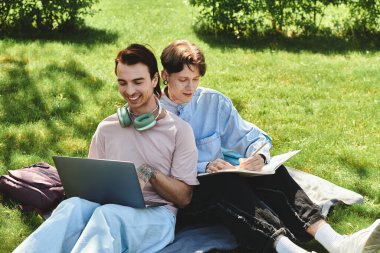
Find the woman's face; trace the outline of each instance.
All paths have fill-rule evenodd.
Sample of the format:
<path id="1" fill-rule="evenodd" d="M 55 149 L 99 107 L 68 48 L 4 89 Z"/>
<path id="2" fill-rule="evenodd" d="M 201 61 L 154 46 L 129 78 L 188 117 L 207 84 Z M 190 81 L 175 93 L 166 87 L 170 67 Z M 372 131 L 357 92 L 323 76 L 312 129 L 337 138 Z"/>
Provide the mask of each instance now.
<path id="1" fill-rule="evenodd" d="M 195 92 L 195 91 L 199 84 L 200 74 L 197 66 L 191 64 L 190 68 L 185 63 L 183 70 L 179 72 L 175 73 L 169 74 L 164 69 L 162 72 L 162 78 L 168 82 L 167 87 L 168 85 L 168 90 L 169 98 L 174 102 L 178 104 L 186 103 L 190 101 Z"/>

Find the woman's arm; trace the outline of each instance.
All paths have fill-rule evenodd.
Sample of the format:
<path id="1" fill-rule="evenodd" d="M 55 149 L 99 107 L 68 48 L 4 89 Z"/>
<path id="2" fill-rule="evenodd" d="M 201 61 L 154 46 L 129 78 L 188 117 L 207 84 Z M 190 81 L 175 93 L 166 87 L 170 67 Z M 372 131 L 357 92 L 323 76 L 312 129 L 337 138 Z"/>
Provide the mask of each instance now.
<path id="1" fill-rule="evenodd" d="M 155 169 L 150 167 L 151 173 L 148 168 L 148 173 L 150 176 L 149 181 L 158 194 L 165 199 L 173 203 L 179 207 L 184 207 L 189 204 L 192 196 L 192 185 L 198 184 L 196 168 L 197 160 L 197 149 L 195 144 L 195 140 L 191 126 L 182 121 L 178 125 L 178 130 L 175 138 L 175 150 L 173 154 L 170 172 L 168 176 Z"/>
<path id="2" fill-rule="evenodd" d="M 231 150 L 237 153 L 242 157 L 249 157 L 245 160 L 241 160 L 240 162 L 245 164 L 243 167 L 248 170 L 249 165 L 253 165 L 257 166 L 258 163 L 264 165 L 263 161 L 270 161 L 270 151 L 272 139 L 262 130 L 253 124 L 242 119 L 230 100 L 224 97 L 225 99 L 221 100 L 219 106 L 219 111 L 224 113 L 220 113 L 219 123 L 222 147 L 227 150 Z M 261 147 L 264 143 L 268 143 L 265 147 L 260 150 L 257 155 L 251 157 L 251 154 Z"/>

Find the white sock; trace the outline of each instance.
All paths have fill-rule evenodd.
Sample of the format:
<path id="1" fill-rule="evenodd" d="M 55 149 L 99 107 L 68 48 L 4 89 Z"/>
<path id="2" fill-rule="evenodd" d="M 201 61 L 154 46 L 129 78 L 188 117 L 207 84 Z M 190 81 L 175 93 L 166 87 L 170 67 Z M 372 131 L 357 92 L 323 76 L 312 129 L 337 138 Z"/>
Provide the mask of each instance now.
<path id="1" fill-rule="evenodd" d="M 276 243 L 277 243 L 275 248 L 278 253 L 306 253 L 307 251 L 298 246 L 291 241 L 288 237 L 284 236 L 279 236 L 281 237 L 277 239 Z"/>
<path id="2" fill-rule="evenodd" d="M 330 252 L 334 252 L 337 247 L 339 246 L 341 241 L 344 237 L 340 234 L 335 231 L 329 224 L 323 224 L 317 231 L 314 237 L 320 243 Z"/>

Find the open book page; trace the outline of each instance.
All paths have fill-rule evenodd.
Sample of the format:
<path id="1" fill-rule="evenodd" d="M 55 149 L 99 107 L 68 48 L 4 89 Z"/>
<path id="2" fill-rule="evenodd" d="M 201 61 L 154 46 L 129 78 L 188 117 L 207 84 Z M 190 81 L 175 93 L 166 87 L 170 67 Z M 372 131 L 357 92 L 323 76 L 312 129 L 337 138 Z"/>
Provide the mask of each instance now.
<path id="1" fill-rule="evenodd" d="M 299 152 L 300 152 L 300 150 L 296 150 L 290 152 L 278 155 L 272 157 L 269 163 L 264 166 L 260 171 L 254 171 L 239 169 L 236 165 L 236 169 L 232 169 L 220 170 L 218 172 L 212 173 L 201 173 L 197 175 L 199 176 L 205 176 L 217 174 L 222 173 L 237 173 L 243 176 L 256 176 L 274 174 L 277 168 L 290 158 Z"/>

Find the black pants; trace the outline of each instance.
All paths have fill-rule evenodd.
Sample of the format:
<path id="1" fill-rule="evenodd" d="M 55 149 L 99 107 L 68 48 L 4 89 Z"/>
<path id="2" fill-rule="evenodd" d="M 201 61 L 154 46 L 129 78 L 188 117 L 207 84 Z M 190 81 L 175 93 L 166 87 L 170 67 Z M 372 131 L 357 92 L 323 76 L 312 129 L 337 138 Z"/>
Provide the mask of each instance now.
<path id="1" fill-rule="evenodd" d="M 289 174 L 284 166 L 280 166 L 274 175 L 251 177 L 242 177 L 236 174 L 219 174 L 198 178 L 201 184 L 194 188 L 192 202 L 184 209 L 180 210 L 177 219 L 177 223 L 179 227 L 197 223 L 206 224 L 218 223 L 227 226 L 233 234 L 241 247 L 258 252 L 274 252 L 273 243 L 277 236 L 282 234 L 294 241 L 307 241 L 313 238 L 305 232 L 307 227 L 315 222 L 324 218 L 321 214 L 320 207 L 314 204 Z"/>

